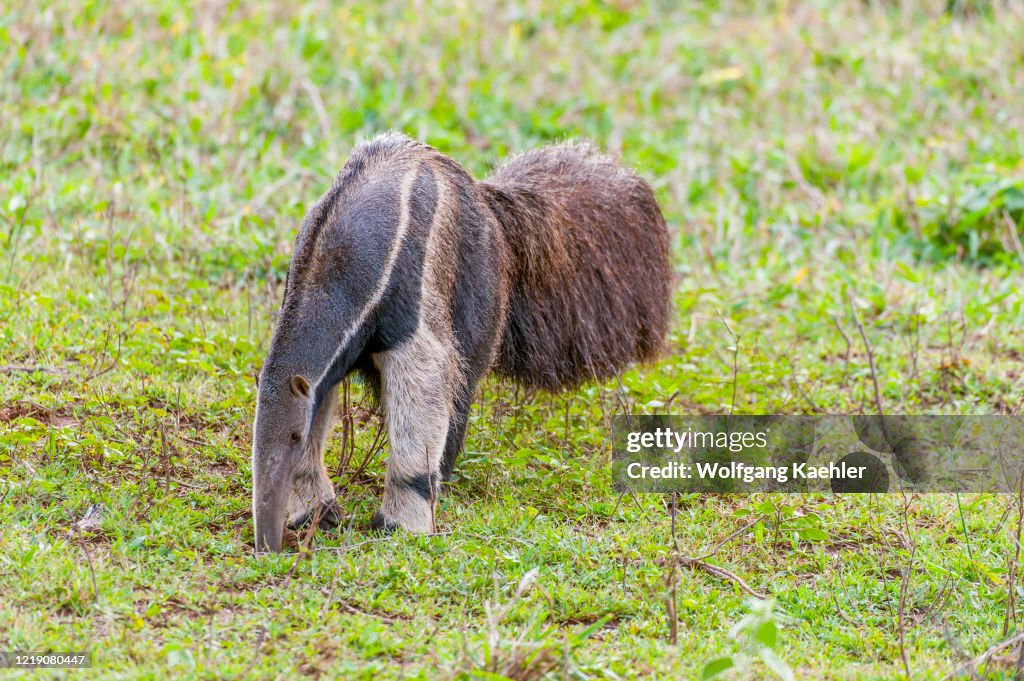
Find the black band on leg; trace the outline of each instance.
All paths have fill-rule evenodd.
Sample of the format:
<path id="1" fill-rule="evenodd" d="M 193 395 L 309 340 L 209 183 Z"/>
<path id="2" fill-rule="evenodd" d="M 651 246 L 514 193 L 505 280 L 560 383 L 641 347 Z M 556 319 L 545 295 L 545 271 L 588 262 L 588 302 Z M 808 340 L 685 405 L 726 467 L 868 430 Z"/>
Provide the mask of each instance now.
<path id="1" fill-rule="evenodd" d="M 435 473 L 429 476 L 426 474 L 420 474 L 401 481 L 400 482 L 410 488 L 426 501 L 436 500 L 437 496 L 438 482 L 438 477 Z"/>

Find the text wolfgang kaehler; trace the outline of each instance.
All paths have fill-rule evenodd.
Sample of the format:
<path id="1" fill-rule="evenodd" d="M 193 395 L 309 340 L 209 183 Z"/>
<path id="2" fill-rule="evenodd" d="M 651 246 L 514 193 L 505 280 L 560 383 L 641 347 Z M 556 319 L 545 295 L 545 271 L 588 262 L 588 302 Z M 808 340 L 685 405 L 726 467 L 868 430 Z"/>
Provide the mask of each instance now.
<path id="1" fill-rule="evenodd" d="M 626 466 L 626 476 L 632 479 L 680 480 L 685 479 L 722 480 L 741 480 L 748 483 L 760 480 L 773 480 L 781 483 L 800 479 L 829 480 L 836 479 L 857 480 L 865 478 L 866 466 L 852 466 L 842 462 L 819 466 L 810 465 L 805 462 L 781 466 L 753 465 L 732 461 L 727 463 L 707 462 L 684 463 L 680 462 L 671 462 L 660 465 L 632 462 Z"/>
<path id="2" fill-rule="evenodd" d="M 764 480 L 770 480 L 784 483 L 790 480 L 831 480 L 836 479 L 863 480 L 868 467 L 852 465 L 843 462 L 814 466 L 802 461 L 783 465 L 753 465 L 737 461 L 721 462 L 688 462 L 673 461 L 659 463 L 631 462 L 626 467 L 626 476 L 631 479 L 680 480 L 692 479 L 711 480 L 739 480 L 747 483 Z M 691 428 L 679 429 L 660 427 L 651 430 L 629 432 L 626 438 L 626 450 L 630 453 L 638 453 L 646 448 L 671 450 L 678 454 L 684 449 L 701 450 L 718 449 L 736 453 L 753 448 L 766 448 L 770 429 L 754 432 L 723 432 L 703 431 Z"/>

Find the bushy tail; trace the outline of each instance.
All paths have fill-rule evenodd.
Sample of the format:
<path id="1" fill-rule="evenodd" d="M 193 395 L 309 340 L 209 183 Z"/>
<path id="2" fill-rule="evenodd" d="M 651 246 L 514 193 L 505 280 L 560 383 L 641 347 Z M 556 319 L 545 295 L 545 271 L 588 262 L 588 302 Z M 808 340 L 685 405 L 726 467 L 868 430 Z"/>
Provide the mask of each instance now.
<path id="1" fill-rule="evenodd" d="M 588 144 L 566 143 L 529 152 L 505 164 L 481 185 L 503 227 L 511 252 L 509 305 L 507 323 L 495 370 L 526 385 L 552 390 L 572 387 L 589 380 L 605 380 L 629 362 L 653 359 L 661 348 L 668 326 L 672 277 L 666 225 L 649 184 Z"/>

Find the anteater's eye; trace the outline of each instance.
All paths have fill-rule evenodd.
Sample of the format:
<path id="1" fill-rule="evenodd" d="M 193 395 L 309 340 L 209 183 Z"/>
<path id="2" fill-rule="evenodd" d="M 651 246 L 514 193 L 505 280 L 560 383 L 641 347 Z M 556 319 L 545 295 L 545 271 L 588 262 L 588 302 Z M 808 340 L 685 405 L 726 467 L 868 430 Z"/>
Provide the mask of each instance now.
<path id="1" fill-rule="evenodd" d="M 297 432 L 293 432 L 290 437 L 291 442 L 294 443 L 298 443 L 301 439 L 301 434 Z"/>

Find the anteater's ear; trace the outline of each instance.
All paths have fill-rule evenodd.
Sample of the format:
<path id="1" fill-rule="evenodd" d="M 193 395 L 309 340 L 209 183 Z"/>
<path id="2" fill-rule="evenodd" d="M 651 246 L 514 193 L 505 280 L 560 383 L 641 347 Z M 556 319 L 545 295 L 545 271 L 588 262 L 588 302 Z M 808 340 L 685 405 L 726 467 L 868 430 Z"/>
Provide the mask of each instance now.
<path id="1" fill-rule="evenodd" d="M 307 379 L 300 375 L 294 375 L 291 379 L 290 384 L 290 388 L 293 395 L 309 398 L 310 397 L 311 387 Z"/>

